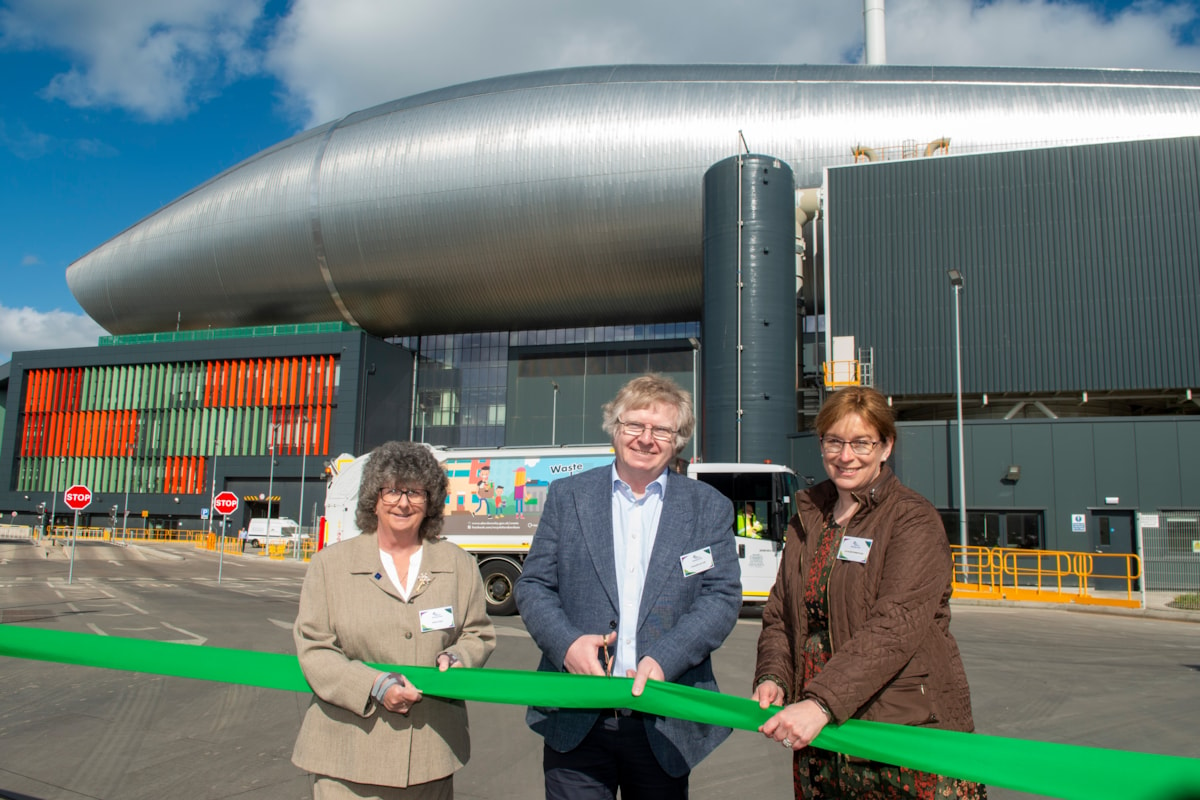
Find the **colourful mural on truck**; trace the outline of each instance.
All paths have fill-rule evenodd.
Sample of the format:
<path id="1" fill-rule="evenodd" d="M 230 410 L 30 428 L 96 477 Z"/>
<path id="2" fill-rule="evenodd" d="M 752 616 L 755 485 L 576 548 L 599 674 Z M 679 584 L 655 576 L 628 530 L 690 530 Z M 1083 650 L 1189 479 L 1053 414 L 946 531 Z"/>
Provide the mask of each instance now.
<path id="1" fill-rule="evenodd" d="M 495 533 L 531 533 L 537 527 L 550 483 L 555 479 L 613 463 L 613 455 L 600 455 L 491 457 L 487 458 L 448 458 L 442 463 L 450 479 L 443 535 Z"/>

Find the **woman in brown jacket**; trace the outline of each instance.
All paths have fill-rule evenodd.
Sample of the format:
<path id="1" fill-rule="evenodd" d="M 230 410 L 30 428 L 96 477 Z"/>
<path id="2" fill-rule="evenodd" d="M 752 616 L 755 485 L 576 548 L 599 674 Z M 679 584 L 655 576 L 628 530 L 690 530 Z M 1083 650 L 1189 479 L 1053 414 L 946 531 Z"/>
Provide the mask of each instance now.
<path id="1" fill-rule="evenodd" d="M 808 747 L 826 725 L 856 719 L 973 732 L 969 690 L 957 645 L 949 630 L 952 566 L 947 537 L 938 513 L 927 500 L 901 484 L 885 463 L 895 443 L 894 417 L 884 398 L 872 388 L 852 387 L 836 392 L 819 411 L 817 426 L 828 480 L 798 495 L 796 514 L 791 520 L 782 565 L 763 614 L 753 695 L 763 708 L 782 706 L 759 730 L 792 751 L 796 798 L 985 798 L 984 786 Z"/>
<path id="2" fill-rule="evenodd" d="M 426 696 L 401 673 L 381 671 L 370 663 L 449 667 L 481 667 L 495 647 L 494 628 L 487 614 L 479 570 L 473 558 L 453 544 L 438 538 L 447 494 L 447 475 L 425 445 L 392 441 L 375 449 L 365 466 L 355 516 L 362 534 L 319 551 L 304 580 L 294 634 L 300 665 L 314 693 L 293 751 L 293 763 L 314 774 L 313 798 L 416 798 L 420 800 L 448 800 L 453 797 L 453 773 L 469 759 L 467 710 L 463 702 Z"/>

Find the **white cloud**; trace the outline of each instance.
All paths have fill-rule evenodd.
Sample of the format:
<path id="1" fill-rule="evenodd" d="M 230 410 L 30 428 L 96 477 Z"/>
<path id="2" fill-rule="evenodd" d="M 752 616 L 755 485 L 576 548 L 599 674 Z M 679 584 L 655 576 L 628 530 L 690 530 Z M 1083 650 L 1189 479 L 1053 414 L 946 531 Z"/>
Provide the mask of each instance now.
<path id="1" fill-rule="evenodd" d="M 22 266 L 36 266 L 41 264 L 41 258 L 34 254 L 27 254 L 22 257 L 20 262 Z"/>
<path id="2" fill-rule="evenodd" d="M 470 80 L 539 69 L 610 63 L 856 63 L 862 59 L 863 23 L 861 3 L 820 0 L 725 2 L 694 0 L 648 3 L 617 0 L 607 3 L 573 3 L 560 0 L 511 0 L 505 3 L 466 0 L 407 0 L 401 4 L 383 0 L 295 0 L 272 42 L 266 64 L 285 86 L 292 104 L 307 126 L 328 121 L 356 110 L 419 92 Z M 1179 30 L 1198 21 L 1194 4 L 1141 1 L 1109 14 L 1100 0 L 1089 3 L 1058 0 L 891 0 L 886 7 L 889 64 L 933 64 L 1200 69 L 1200 48 L 1177 41 Z"/>
<path id="3" fill-rule="evenodd" d="M 1198 21 L 1197 7 L 1188 3 L 1137 2 L 1110 14 L 1084 3 L 1046 0 L 998 0 L 984 5 L 963 0 L 895 0 L 887 8 L 888 62 L 892 64 L 982 65 L 1030 67 L 1082 67 L 1179 70 L 1200 70 L 1200 47 L 1178 41 L 1180 31 Z"/>
<path id="4" fill-rule="evenodd" d="M 72 347 L 96 347 L 98 338 L 108 333 L 89 317 L 60 310 L 40 311 L 29 307 L 11 308 L 0 305 L 0 364 L 8 361 L 14 351 L 54 349 Z"/>
<path id="5" fill-rule="evenodd" d="M 122 108 L 153 121 L 184 116 L 197 102 L 226 82 L 256 71 L 258 58 L 250 43 L 265 0 L 123 0 L 119 3 L 84 0 L 11 0 L 0 11 L 0 46 L 9 49 L 47 49 L 64 55 L 71 68 L 53 77 L 43 91 L 45 96 L 78 107 Z"/>
<path id="6" fill-rule="evenodd" d="M 292 0 L 282 18 L 263 19 L 264 0 L 126 0 L 119 3 L 90 0 L 8 0 L 0 10 L 0 49 L 45 49 L 64 55 L 71 67 L 50 79 L 45 96 L 81 107 L 118 107 L 155 121 L 181 117 L 232 80 L 267 71 L 281 81 L 283 102 L 305 127 L 379 103 L 451 84 L 525 71 L 610 63 L 853 63 L 862 59 L 863 5 L 857 0 L 743 0 L 673 0 L 584 3 L 554 0 Z M 1196 0 L 890 0 L 886 9 L 889 64 L 1064 66 L 1200 70 L 1200 49 L 1182 34 L 1200 29 Z M 28 136 L 18 142 L 29 153 L 49 145 Z"/>
<path id="7" fill-rule="evenodd" d="M 528 71 L 595 64 L 724 62 L 729 63 L 829 63 L 841 60 L 842 51 L 861 37 L 861 13 L 846 3 L 805 0 L 783 4 L 773 0 L 747 0 L 741 3 L 692 0 L 652 3 L 617 0 L 606 3 L 577 3 L 558 0 L 516 0 L 500 3 L 471 0 L 407 0 L 402 4 L 375 0 L 297 0 L 278 29 L 266 63 L 286 87 L 295 106 L 307 111 L 306 124 L 317 124 L 378 103 L 471 80 Z"/>

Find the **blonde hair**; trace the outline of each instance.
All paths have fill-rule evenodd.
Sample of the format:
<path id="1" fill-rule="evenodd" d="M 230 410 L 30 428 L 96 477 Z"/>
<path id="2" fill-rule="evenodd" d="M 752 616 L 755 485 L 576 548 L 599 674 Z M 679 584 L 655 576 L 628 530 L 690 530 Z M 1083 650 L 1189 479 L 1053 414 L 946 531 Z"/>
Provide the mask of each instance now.
<path id="1" fill-rule="evenodd" d="M 617 437 L 619 421 L 628 411 L 643 409 L 659 404 L 673 408 L 677 411 L 676 423 L 675 452 L 680 452 L 687 444 L 695 430 L 695 416 L 690 393 L 683 389 L 672 378 L 656 373 L 651 373 L 632 379 L 620 389 L 614 399 L 603 406 L 603 430 L 613 439 Z"/>

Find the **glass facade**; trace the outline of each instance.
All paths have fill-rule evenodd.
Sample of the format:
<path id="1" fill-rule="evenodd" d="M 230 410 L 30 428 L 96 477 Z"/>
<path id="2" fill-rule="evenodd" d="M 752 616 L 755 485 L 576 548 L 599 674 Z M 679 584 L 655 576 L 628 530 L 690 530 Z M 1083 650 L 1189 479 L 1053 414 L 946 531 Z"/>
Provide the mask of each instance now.
<path id="1" fill-rule="evenodd" d="M 413 426 L 413 439 L 447 447 L 501 447 L 506 443 L 510 386 L 517 376 L 542 370 L 547 378 L 577 374 L 639 374 L 646 371 L 691 372 L 691 360 L 672 352 L 657 353 L 651 348 L 640 348 L 635 343 L 698 338 L 701 324 L 696 322 L 440 335 L 396 338 L 392 341 L 418 354 Z M 515 359 L 511 351 L 530 349 Z M 581 345 L 589 345 L 587 355 L 580 355 Z M 557 345 L 564 349 L 556 354 L 552 351 Z M 607 344 L 618 345 L 614 347 L 594 347 Z"/>

